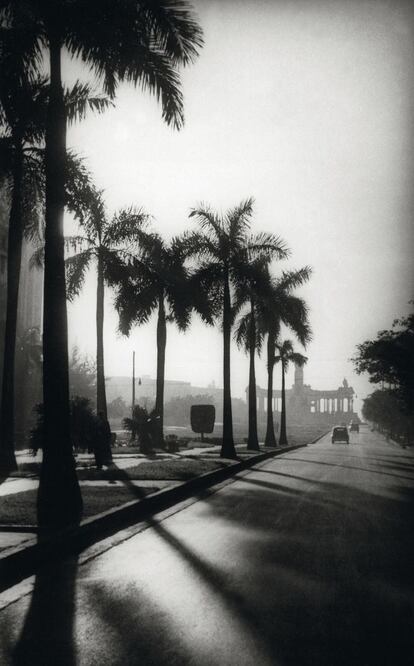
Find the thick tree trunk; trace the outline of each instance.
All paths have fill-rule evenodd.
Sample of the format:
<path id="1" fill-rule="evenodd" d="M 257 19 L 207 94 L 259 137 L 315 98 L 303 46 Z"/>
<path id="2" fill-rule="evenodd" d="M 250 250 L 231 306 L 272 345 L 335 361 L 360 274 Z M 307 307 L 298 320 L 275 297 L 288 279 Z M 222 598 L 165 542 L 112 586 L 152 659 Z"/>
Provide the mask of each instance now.
<path id="1" fill-rule="evenodd" d="M 44 363 L 43 370 L 44 422 L 43 462 L 41 470 L 37 503 L 39 528 L 56 529 L 79 522 L 82 512 L 82 500 L 76 474 L 71 442 L 68 370 L 68 351 L 63 222 L 65 190 L 66 121 L 61 80 L 61 46 L 59 37 L 53 34 L 49 37 L 50 57 L 50 87 L 46 139 L 46 207 L 43 348 Z"/>
<path id="2" fill-rule="evenodd" d="M 230 356 L 231 334 L 231 304 L 228 274 L 225 278 L 223 306 L 223 436 L 221 452 L 221 457 L 236 459 L 237 456 L 234 444 L 233 433 L 231 391 Z"/>
<path id="3" fill-rule="evenodd" d="M 247 448 L 251 450 L 260 451 L 257 430 L 257 402 L 256 389 L 255 366 L 256 329 L 255 320 L 254 302 L 251 298 L 251 321 L 249 335 L 249 392 L 248 397 L 249 401 L 248 410 L 248 441 Z"/>
<path id="4" fill-rule="evenodd" d="M 158 318 L 157 323 L 157 366 L 156 389 L 156 397 L 155 410 L 156 418 L 154 426 L 154 430 L 156 437 L 156 445 L 162 448 L 165 447 L 163 428 L 164 400 L 165 366 L 165 357 L 167 330 L 166 329 L 166 320 L 164 302 L 164 295 L 162 291 L 159 298 Z"/>
<path id="5" fill-rule="evenodd" d="M 102 412 L 106 421 L 107 418 L 107 408 L 104 363 L 104 348 L 103 337 L 104 315 L 104 283 L 103 264 L 102 257 L 98 255 L 97 286 L 96 326 L 97 336 L 97 413 Z"/>
<path id="6" fill-rule="evenodd" d="M 287 446 L 288 444 L 286 426 L 286 406 L 285 383 L 285 365 L 282 360 L 281 363 L 282 380 L 281 399 L 282 404 L 281 411 L 281 420 L 280 431 L 279 444 L 282 446 Z"/>
<path id="7" fill-rule="evenodd" d="M 265 440 L 265 446 L 269 446 L 273 447 L 277 446 L 277 443 L 274 431 L 273 412 L 273 375 L 275 351 L 275 342 L 273 333 L 269 330 L 267 346 L 267 359 L 268 377 L 267 400 L 267 424 Z"/>
<path id="8" fill-rule="evenodd" d="M 17 327 L 18 299 L 20 276 L 23 235 L 22 202 L 23 156 L 21 141 L 17 140 L 15 162 L 13 172 L 13 190 L 9 221 L 7 267 L 7 296 L 3 371 L 0 418 L 0 476 L 4 477 L 17 468 L 14 446 L 15 428 L 15 354 Z"/>

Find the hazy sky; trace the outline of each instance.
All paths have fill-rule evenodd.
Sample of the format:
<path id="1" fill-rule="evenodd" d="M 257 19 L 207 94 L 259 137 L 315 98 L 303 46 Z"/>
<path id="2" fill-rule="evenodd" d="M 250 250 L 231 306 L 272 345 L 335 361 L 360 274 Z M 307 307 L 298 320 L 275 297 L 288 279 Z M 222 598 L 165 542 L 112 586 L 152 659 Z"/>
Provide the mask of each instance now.
<path id="1" fill-rule="evenodd" d="M 119 90 L 115 108 L 100 117 L 92 117 L 69 130 L 68 143 L 86 157 L 98 186 L 105 189 L 109 212 L 131 204 L 141 205 L 154 217 L 157 230 L 167 238 L 196 224 L 187 218 L 190 208 L 203 201 L 222 212 L 251 195 L 255 199 L 253 230 L 273 231 L 285 239 L 292 251 L 291 259 L 274 266 L 276 272 L 309 264 L 315 269 L 311 282 L 301 293 L 309 302 L 314 339 L 306 352 L 309 358 L 304 380 L 315 388 L 337 388 L 345 375 L 362 398 L 370 385 L 354 375 L 349 360 L 357 344 L 390 326 L 394 318 L 407 312 L 414 292 L 412 262 L 413 236 L 412 214 L 413 166 L 413 10 L 410 2 L 382 1 L 220 1 L 199 0 L 194 5 L 205 34 L 205 45 L 197 62 L 183 72 L 186 126 L 178 133 L 165 126 L 155 100 L 128 85 Z M 168 328 L 166 378 L 191 381 L 194 385 L 222 384 L 221 334 L 196 320 L 186 336 Z M 155 323 L 134 329 L 129 340 L 116 334 L 117 321 L 108 292 L 105 329 L 106 375 L 130 374 L 132 350 L 137 350 L 137 374 L 156 375 Z M 95 286 L 92 276 L 83 294 L 69 307 L 70 343 L 95 354 Z M 248 379 L 247 357 L 234 350 L 232 361 L 232 383 L 234 396 L 243 396 Z M 257 362 L 257 384 L 266 385 L 265 358 Z M 74 66 L 66 63 L 67 78 L 74 78 Z M 290 371 L 288 385 L 294 380 Z"/>

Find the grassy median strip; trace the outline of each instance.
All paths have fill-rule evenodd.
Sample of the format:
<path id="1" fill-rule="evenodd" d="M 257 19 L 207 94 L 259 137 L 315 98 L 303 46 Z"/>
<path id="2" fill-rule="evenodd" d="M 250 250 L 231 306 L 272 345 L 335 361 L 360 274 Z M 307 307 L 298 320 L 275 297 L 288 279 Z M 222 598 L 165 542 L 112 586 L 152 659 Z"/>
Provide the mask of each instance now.
<path id="1" fill-rule="evenodd" d="M 109 486 L 82 486 L 82 494 L 84 505 L 84 518 L 88 518 L 136 499 L 136 495 L 133 490 L 123 486 Z M 4 525 L 36 525 L 37 520 L 36 513 L 36 506 L 37 490 L 33 489 L 1 497 L 0 523 Z M 157 491 L 159 487 L 153 486 L 149 487 L 139 487 L 140 494 L 147 495 Z"/>
<path id="2" fill-rule="evenodd" d="M 130 480 L 180 480 L 184 481 L 214 470 L 228 465 L 231 461 L 210 460 L 181 458 L 182 459 L 165 460 L 146 462 L 122 469 L 116 467 L 116 461 L 114 467 L 110 467 L 102 471 L 97 470 L 94 466 L 87 468 L 82 468 L 77 470 L 79 480 L 97 480 L 101 479 L 116 480 L 124 480 L 126 474 Z"/>

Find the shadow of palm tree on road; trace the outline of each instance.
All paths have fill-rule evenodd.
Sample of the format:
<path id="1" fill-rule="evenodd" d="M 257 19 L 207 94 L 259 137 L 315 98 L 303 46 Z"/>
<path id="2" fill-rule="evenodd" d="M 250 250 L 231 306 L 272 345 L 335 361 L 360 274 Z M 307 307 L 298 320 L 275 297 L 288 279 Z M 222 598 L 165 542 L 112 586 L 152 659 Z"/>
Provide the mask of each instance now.
<path id="1" fill-rule="evenodd" d="M 24 623 L 23 629 L 13 653 L 12 660 L 13 666 L 76 666 L 77 662 L 74 645 L 73 628 L 75 609 L 75 591 L 77 568 L 77 557 L 63 560 L 58 560 L 37 573 L 29 607 Z"/>

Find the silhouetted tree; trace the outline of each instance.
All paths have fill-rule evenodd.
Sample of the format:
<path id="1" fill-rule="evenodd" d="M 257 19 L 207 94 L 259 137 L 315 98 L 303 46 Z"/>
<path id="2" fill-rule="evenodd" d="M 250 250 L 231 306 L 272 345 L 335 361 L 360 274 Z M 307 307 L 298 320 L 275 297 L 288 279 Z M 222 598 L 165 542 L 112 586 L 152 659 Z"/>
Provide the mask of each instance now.
<path id="1" fill-rule="evenodd" d="M 192 210 L 190 217 L 195 217 L 201 228 L 201 233 L 194 233 L 189 239 L 189 251 L 199 257 L 200 265 L 195 274 L 203 291 L 209 294 L 211 299 L 215 304 L 215 312 L 219 311 L 223 333 L 223 440 L 221 453 L 223 457 L 236 458 L 233 436 L 230 363 L 231 332 L 234 321 L 235 311 L 232 301 L 232 292 L 243 279 L 243 269 L 247 261 L 253 262 L 258 258 L 274 257 L 283 258 L 287 256 L 287 251 L 283 242 L 272 234 L 261 233 L 254 235 L 250 235 L 250 219 L 252 214 L 253 200 L 249 198 L 220 217 L 208 207 L 202 205 Z"/>
<path id="2" fill-rule="evenodd" d="M 405 439 L 410 442 L 414 437 L 414 312 L 405 317 L 393 321 L 392 329 L 379 331 L 376 339 L 367 341 L 357 346 L 358 353 L 353 359 L 357 374 L 368 373 L 369 381 L 374 384 L 389 385 L 386 390 L 374 392 L 364 403 L 365 407 L 365 418 L 371 420 L 390 431 L 400 431 L 403 423 L 405 430 Z M 388 405 L 387 409 L 383 408 L 383 403 Z M 399 420 L 400 426 L 396 427 Z"/>
<path id="3" fill-rule="evenodd" d="M 263 335 L 267 335 L 267 368 L 268 374 L 267 397 L 267 422 L 265 440 L 265 446 L 277 446 L 274 430 L 273 413 L 273 374 L 276 350 L 276 343 L 283 323 L 292 330 L 301 344 L 305 347 L 312 337 L 308 319 L 308 309 L 303 299 L 295 296 L 291 293 L 295 288 L 299 287 L 309 280 L 312 270 L 308 267 L 299 270 L 286 272 L 279 278 L 273 280 L 271 289 L 263 294 L 263 298 L 257 303 L 260 311 L 259 322 L 260 329 Z"/>
<path id="4" fill-rule="evenodd" d="M 66 259 L 67 296 L 71 301 L 82 289 L 86 273 L 92 262 L 95 263 L 97 276 L 96 325 L 97 347 L 96 358 L 97 380 L 96 384 L 97 392 L 96 403 L 98 412 L 102 411 L 107 419 L 106 391 L 105 386 L 103 326 L 104 322 L 104 285 L 115 286 L 122 280 L 122 275 L 126 268 L 125 264 L 132 261 L 134 250 L 142 237 L 142 231 L 148 217 L 140 210 L 131 208 L 119 211 L 109 220 L 107 216 L 102 193 L 91 188 L 89 204 L 78 216 L 84 234 L 65 238 L 67 248 L 76 252 Z"/>
<path id="5" fill-rule="evenodd" d="M 248 430 L 247 449 L 259 451 L 259 446 L 257 427 L 257 407 L 255 361 L 256 351 L 260 354 L 263 340 L 263 331 L 257 324 L 257 320 L 260 316 L 259 303 L 271 291 L 272 283 L 268 267 L 268 262 L 259 259 L 252 263 L 247 263 L 241 270 L 240 282 L 236 286 L 236 311 L 244 304 L 248 302 L 249 310 L 238 321 L 235 333 L 235 339 L 238 346 L 243 348 L 249 355 L 248 413 Z"/>
<path id="6" fill-rule="evenodd" d="M 115 305 L 119 315 L 119 328 L 124 335 L 129 335 L 131 327 L 135 324 L 139 325 L 147 322 L 154 311 L 157 311 L 157 332 L 156 336 L 157 352 L 156 397 L 154 413 L 158 418 L 155 423 L 157 445 L 163 447 L 164 443 L 163 429 L 164 415 L 165 354 L 167 339 L 167 322 L 175 323 L 182 332 L 189 326 L 192 310 L 195 306 L 206 321 L 210 321 L 207 304 L 199 297 L 195 299 L 195 293 L 185 265 L 186 247 L 179 238 L 175 238 L 168 244 L 159 235 L 152 233 L 140 240 L 140 254 L 131 265 L 129 279 L 119 287 Z"/>
<path id="7" fill-rule="evenodd" d="M 18 299 L 22 251 L 23 233 L 32 238 L 39 233 L 39 228 L 44 216 L 45 192 L 45 153 L 44 149 L 49 91 L 47 79 L 36 74 L 28 68 L 20 46 L 25 37 L 21 28 L 13 30 L 3 26 L 0 37 L 0 76 L 2 83 L 0 90 L 0 127 L 3 134 L 0 138 L 0 172 L 7 177 L 11 199 L 8 236 L 7 296 L 1 407 L 0 412 L 0 468 L 4 474 L 16 468 L 14 449 L 15 413 L 15 354 Z M 70 90 L 64 92 L 64 101 L 67 116 L 70 121 L 85 115 L 87 108 L 102 111 L 110 102 L 105 98 L 91 96 L 90 86 L 77 84 Z M 71 178 L 80 178 L 73 159 Z M 68 177 L 66 177 L 66 189 L 73 190 L 73 181 L 68 189 Z"/>
<path id="8" fill-rule="evenodd" d="M 69 362 L 69 378 L 70 396 L 81 396 L 87 399 L 92 406 L 96 398 L 96 364 L 91 357 L 86 354 L 82 354 L 77 346 L 73 346 Z"/>
<path id="9" fill-rule="evenodd" d="M 281 416 L 279 442 L 279 446 L 287 446 L 288 444 L 286 426 L 286 404 L 285 381 L 285 374 L 289 364 L 291 362 L 301 367 L 307 362 L 307 358 L 301 354 L 294 351 L 292 342 L 288 340 L 276 343 L 276 347 L 279 353 L 275 357 L 274 361 L 281 364 L 281 377 L 282 381 L 281 390 Z"/>

